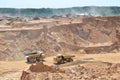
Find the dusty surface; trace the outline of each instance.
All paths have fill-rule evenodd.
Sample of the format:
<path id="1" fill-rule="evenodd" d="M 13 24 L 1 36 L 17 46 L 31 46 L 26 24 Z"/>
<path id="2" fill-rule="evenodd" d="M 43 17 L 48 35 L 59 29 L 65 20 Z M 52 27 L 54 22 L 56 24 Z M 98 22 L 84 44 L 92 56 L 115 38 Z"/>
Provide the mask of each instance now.
<path id="1" fill-rule="evenodd" d="M 54 80 L 94 80 L 92 79 L 99 80 L 119 80 L 120 76 L 119 77 L 120 73 L 120 64 L 103 63 L 99 62 L 92 62 L 94 63 L 90 63 L 87 65 L 83 65 L 77 64 L 76 66 L 68 68 L 65 69 L 66 72 L 64 73 L 52 73 L 48 71 L 46 72 L 38 72 L 40 73 L 28 72 L 29 71 L 23 72 L 23 73 L 21 77 L 21 80 L 40 80 L 38 79 L 45 80 L 49 80 L 47 79 Z M 89 67 L 87 66 L 92 66 L 91 65 L 95 67 Z M 97 67 L 100 66 L 102 67 Z"/>
<path id="2" fill-rule="evenodd" d="M 68 63 L 60 65 L 56 65 L 58 66 L 56 67 L 50 66 L 44 67 L 47 65 L 42 63 L 37 63 L 33 68 L 33 64 L 28 70 L 23 71 L 21 78 L 21 80 L 40 80 L 38 79 L 45 80 L 50 80 L 48 79 L 53 80 L 94 80 L 92 79 L 99 80 L 119 80 L 120 76 L 120 67 L 119 58 L 117 58 L 117 61 L 113 61 L 117 56 L 120 56 L 119 54 L 114 54 L 116 55 L 112 54 L 107 55 L 105 54 L 100 55 L 98 54 L 93 54 L 93 56 L 91 55 L 89 55 L 89 57 L 86 55 L 85 55 L 82 57 L 82 55 L 78 55 L 81 56 L 81 57 L 76 57 L 76 59 L 78 59 L 73 62 Z M 94 58 L 98 58 L 98 60 L 94 60 Z M 62 71 L 63 72 L 59 72 L 60 68 Z M 57 68 L 57 72 L 56 73 L 56 68 Z M 111 63 L 112 60 L 113 63 Z M 101 62 L 104 61 L 106 62 Z M 99 59 L 98 57 L 99 55 Z M 106 59 L 107 57 L 108 59 Z M 108 61 L 109 60 L 109 63 Z"/>
<path id="3" fill-rule="evenodd" d="M 0 61 L 0 75 L 5 74 L 8 72 L 14 72 L 19 70 L 24 69 L 30 65 L 26 64 L 26 62 L 24 61 Z"/>
<path id="4" fill-rule="evenodd" d="M 120 34 L 120 26 L 119 28 L 120 17 L 91 17 L 85 18 L 87 17 L 83 18 L 68 18 L 50 19 L 46 19 L 35 21 L 29 21 L 24 23 L 16 23 L 13 27 L 9 28 L 1 28 L 0 31 L 0 60 L 23 60 L 24 58 L 24 53 L 40 50 L 45 51 L 43 52 L 47 54 L 47 56 L 52 56 L 56 54 L 54 53 L 58 53 L 71 52 L 76 53 L 80 51 L 82 49 L 87 53 L 101 53 L 108 52 L 106 53 L 113 52 L 118 52 L 120 47 L 119 44 L 120 44 L 119 40 Z"/>
<path id="5" fill-rule="evenodd" d="M 21 75 L 23 70 L 24 70 L 31 65 L 25 63 L 25 61 L 0 61 L 0 80 L 20 80 L 20 75 Z"/>
<path id="6" fill-rule="evenodd" d="M 110 53 L 108 54 L 76 54 L 76 57 L 74 58 L 74 62 L 64 64 L 60 65 L 56 65 L 58 66 L 57 68 L 64 69 L 61 71 L 68 70 L 70 69 L 68 68 L 74 68 L 79 65 L 82 66 L 86 67 L 87 68 L 93 68 L 91 69 L 96 70 L 95 66 L 96 68 L 97 66 L 98 72 L 100 67 L 100 69 L 107 68 L 107 64 L 108 64 L 107 62 L 111 63 L 116 64 L 120 63 L 120 54 L 118 53 Z M 20 80 L 20 78 L 22 74 L 22 73 L 25 69 L 25 72 L 29 67 L 32 64 L 27 64 L 26 61 L 0 61 L 0 80 Z M 35 73 L 30 73 L 32 74 L 29 75 L 34 75 L 34 74 L 38 75 L 36 74 L 43 76 L 39 73 L 40 72 L 42 71 L 44 75 L 45 72 L 45 75 L 42 77 L 47 77 L 45 76 L 46 74 L 46 73 L 51 75 L 51 77 L 54 73 L 55 75 L 53 76 L 58 75 L 58 73 L 56 74 L 56 72 L 52 73 L 51 72 L 50 70 L 54 71 L 55 68 L 56 70 L 56 67 L 51 67 L 53 68 L 49 67 L 51 68 L 49 69 L 48 65 L 49 66 L 57 66 L 52 63 L 54 63 L 53 58 L 55 56 L 50 57 L 47 57 L 45 60 L 44 64 L 47 65 L 47 69 L 49 71 L 46 71 L 46 67 L 45 69 L 43 64 L 43 66 L 39 65 L 37 66 L 40 67 L 35 69 L 35 71 L 34 71 L 34 67 L 32 71 Z M 40 71 L 37 73 L 34 72 L 37 70 L 38 71 Z M 102 72 L 100 73 L 99 71 L 100 74 L 104 72 Z M 114 73 L 113 73 L 114 75 L 116 74 Z M 102 63 L 105 62 L 107 63 Z M 55 80 L 57 79 L 52 79 Z M 102 79 L 97 79 L 100 80 Z M 60 74 L 62 74 L 61 72 Z M 36 78 L 35 80 L 37 80 Z M 90 72 L 89 73 L 90 75 Z M 65 75 L 66 77 L 66 74 Z"/>
<path id="7" fill-rule="evenodd" d="M 120 17 L 118 16 L 116 17 L 89 17 L 67 18 L 47 19 L 43 19 L 35 21 L 19 22 L 17 22 L 13 25 L 8 27 L 1 22 L 0 25 L 0 80 L 20 80 L 21 76 L 25 77 L 21 79 L 23 80 L 77 80 L 94 80 L 92 79 L 99 80 L 119 80 L 120 78 L 120 24 Z M 25 60 L 24 54 L 30 52 L 39 51 L 37 50 L 42 50 L 46 55 L 45 61 L 44 64 L 38 64 L 37 67 L 34 64 L 31 69 L 28 69 L 31 64 L 27 64 Z M 68 63 L 60 65 L 55 65 L 53 61 L 53 57 L 58 53 L 67 54 L 72 54 L 76 56 L 73 62 Z M 64 73 L 60 73 L 61 69 L 66 72 Z M 57 69 L 60 72 L 56 72 Z M 38 69 L 39 66 L 39 71 Z M 22 71 L 25 70 L 24 72 Z"/>

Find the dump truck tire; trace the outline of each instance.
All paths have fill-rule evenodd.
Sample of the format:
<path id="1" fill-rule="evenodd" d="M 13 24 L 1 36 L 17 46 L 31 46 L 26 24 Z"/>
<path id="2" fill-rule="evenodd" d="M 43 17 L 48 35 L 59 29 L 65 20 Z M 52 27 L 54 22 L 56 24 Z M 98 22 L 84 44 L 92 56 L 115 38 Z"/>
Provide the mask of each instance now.
<path id="1" fill-rule="evenodd" d="M 43 61 L 43 59 L 36 59 L 37 62 Z"/>
<path id="2" fill-rule="evenodd" d="M 64 62 L 63 58 L 60 62 L 60 64 L 63 64 Z"/>
<path id="3" fill-rule="evenodd" d="M 27 62 L 30 62 L 29 59 L 30 58 L 27 58 Z"/>
<path id="4" fill-rule="evenodd" d="M 28 58 L 27 60 L 29 63 L 33 63 L 36 62 L 36 59 L 32 58 Z"/>

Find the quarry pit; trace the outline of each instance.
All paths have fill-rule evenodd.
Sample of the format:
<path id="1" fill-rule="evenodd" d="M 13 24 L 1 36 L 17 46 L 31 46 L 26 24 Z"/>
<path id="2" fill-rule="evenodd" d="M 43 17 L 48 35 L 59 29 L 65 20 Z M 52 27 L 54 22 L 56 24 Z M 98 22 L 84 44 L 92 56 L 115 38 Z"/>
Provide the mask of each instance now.
<path id="1" fill-rule="evenodd" d="M 54 80 L 91 80 L 95 79 L 100 80 L 119 80 L 120 78 L 119 74 L 120 74 L 120 42 L 120 17 L 118 16 L 113 16 L 111 17 L 88 17 L 66 18 L 55 18 L 36 20 L 26 22 L 16 23 L 12 26 L 8 27 L 3 27 L 3 25 L 1 22 L 0 27 L 0 80 L 41 80 Z M 39 51 L 37 50 L 42 50 L 46 55 L 46 57 L 45 62 L 41 63 L 28 64 L 26 63 L 26 59 L 24 55 L 25 53 L 30 52 Z M 75 55 L 75 58 L 73 62 L 68 63 L 60 65 L 57 65 L 53 64 L 53 58 L 57 53 L 67 54 L 71 54 Z M 36 69 L 36 67 L 40 67 L 40 70 L 37 70 L 38 68 Z M 15 77 L 11 77 L 11 75 L 13 76 Z M 4 66 L 9 65 L 6 67 Z"/>

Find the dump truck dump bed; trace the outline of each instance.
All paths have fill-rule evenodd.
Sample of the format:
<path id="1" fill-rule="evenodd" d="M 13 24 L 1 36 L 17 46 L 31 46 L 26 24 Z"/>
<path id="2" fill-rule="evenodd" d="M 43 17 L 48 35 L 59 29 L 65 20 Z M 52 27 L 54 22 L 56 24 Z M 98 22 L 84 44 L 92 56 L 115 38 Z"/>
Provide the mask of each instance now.
<path id="1" fill-rule="evenodd" d="M 37 52 L 32 52 L 28 53 L 24 53 L 24 56 L 27 56 L 25 57 L 37 54 Z"/>

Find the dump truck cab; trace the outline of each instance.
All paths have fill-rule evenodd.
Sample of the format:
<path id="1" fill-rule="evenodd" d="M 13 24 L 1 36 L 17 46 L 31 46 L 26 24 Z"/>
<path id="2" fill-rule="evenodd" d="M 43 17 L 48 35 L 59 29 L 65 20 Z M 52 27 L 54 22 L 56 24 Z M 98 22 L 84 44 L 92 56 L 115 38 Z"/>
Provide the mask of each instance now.
<path id="1" fill-rule="evenodd" d="M 62 54 L 58 54 L 54 59 L 55 62 L 60 64 L 64 63 L 64 58 Z"/>

